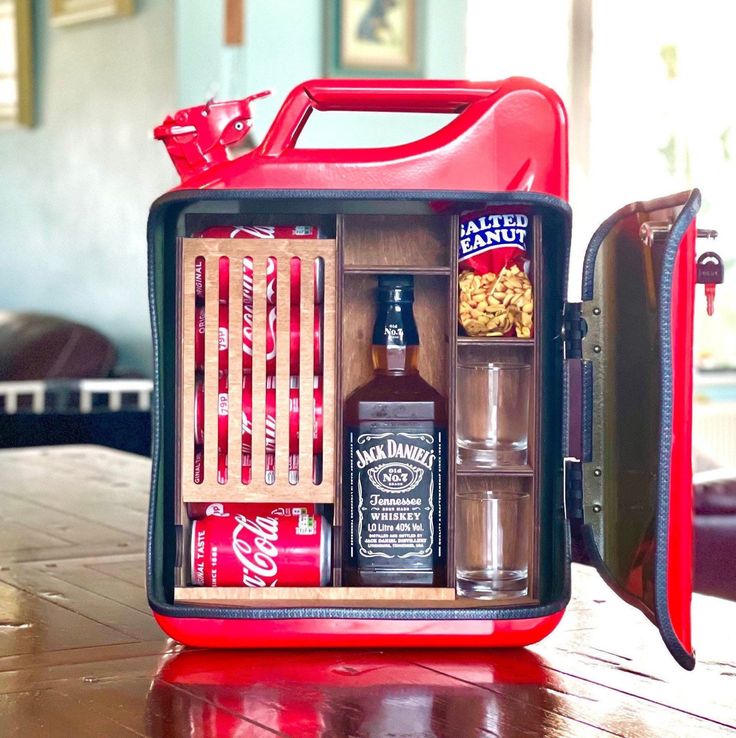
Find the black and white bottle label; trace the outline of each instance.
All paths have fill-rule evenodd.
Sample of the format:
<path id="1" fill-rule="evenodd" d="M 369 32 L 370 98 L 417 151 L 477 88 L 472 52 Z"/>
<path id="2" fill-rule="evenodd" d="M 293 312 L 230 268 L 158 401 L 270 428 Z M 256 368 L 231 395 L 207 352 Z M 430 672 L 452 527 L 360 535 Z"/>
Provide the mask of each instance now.
<path id="1" fill-rule="evenodd" d="M 365 558 L 402 559 L 413 557 L 431 557 L 436 546 L 435 531 L 439 512 L 436 508 L 439 481 L 438 448 L 437 439 L 434 434 L 425 432 L 406 431 L 367 433 L 349 432 L 351 466 L 350 470 L 353 513 L 353 552 Z"/>

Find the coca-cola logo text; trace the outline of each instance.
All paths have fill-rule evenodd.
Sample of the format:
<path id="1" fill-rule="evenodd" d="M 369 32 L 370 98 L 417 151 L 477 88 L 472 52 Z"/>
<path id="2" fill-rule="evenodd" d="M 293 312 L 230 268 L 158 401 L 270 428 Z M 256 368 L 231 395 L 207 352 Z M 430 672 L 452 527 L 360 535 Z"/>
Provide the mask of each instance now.
<path id="1" fill-rule="evenodd" d="M 251 587 L 257 587 L 276 586 L 277 582 L 278 566 L 276 560 L 278 550 L 274 543 L 278 538 L 278 518 L 259 516 L 252 520 L 243 515 L 237 515 L 233 518 L 237 524 L 233 531 L 232 538 L 233 552 L 243 568 L 243 585 Z M 245 531 L 249 532 L 252 536 L 240 536 Z M 245 539 L 252 537 L 251 541 Z"/>

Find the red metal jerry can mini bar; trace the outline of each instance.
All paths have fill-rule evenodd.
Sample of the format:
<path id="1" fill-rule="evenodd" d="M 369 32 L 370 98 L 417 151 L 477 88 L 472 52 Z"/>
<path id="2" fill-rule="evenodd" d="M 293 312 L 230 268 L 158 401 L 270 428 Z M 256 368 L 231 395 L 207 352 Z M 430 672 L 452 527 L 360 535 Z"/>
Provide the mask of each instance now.
<path id="1" fill-rule="evenodd" d="M 313 80 L 291 91 L 260 146 L 233 159 L 229 150 L 244 140 L 251 126 L 251 104 L 264 94 L 182 110 L 156 128 L 183 182 L 152 204 L 148 232 L 156 391 L 148 577 L 149 601 L 163 630 L 185 644 L 210 647 L 521 646 L 540 640 L 558 624 L 570 595 L 570 541 L 584 549 L 609 584 L 657 625 L 670 652 L 685 669 L 695 665 L 690 637 L 692 324 L 695 281 L 717 283 L 718 257 L 709 252 L 696 267 L 698 190 L 625 206 L 602 225 L 590 240 L 582 272 L 582 303 L 567 302 L 570 223 L 566 113 L 555 93 L 531 79 L 513 78 L 498 82 Z M 531 376 L 523 411 L 528 441 L 518 464 L 467 464 L 458 442 L 468 405 L 458 368 L 468 363 L 526 365 Z M 514 533 L 525 559 L 524 589 L 503 597 L 467 594 L 455 574 L 477 521 L 461 516 L 459 499 L 496 493 L 528 499 L 531 513 Z M 308 149 L 296 145 L 312 110 L 455 113 L 454 119 L 429 136 L 399 147 Z M 403 459 L 384 463 L 380 443 L 399 423 L 410 443 L 385 446 Z M 378 432 L 357 436 L 363 453 L 353 450 L 353 409 Z M 412 363 L 410 380 L 381 380 Z M 376 321 L 376 303 L 403 323 Z M 368 480 L 389 497 L 362 495 Z M 386 520 L 384 535 L 364 524 L 366 520 Z M 395 555 L 396 541 L 416 553 Z M 419 552 L 427 530 L 433 547 Z M 429 504 L 420 497 L 429 478 Z"/>

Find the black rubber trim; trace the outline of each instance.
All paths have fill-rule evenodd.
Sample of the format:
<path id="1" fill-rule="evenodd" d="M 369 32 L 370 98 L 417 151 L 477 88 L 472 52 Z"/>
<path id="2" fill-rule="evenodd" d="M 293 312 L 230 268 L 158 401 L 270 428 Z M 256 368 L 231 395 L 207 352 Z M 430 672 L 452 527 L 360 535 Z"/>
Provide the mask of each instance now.
<path id="1" fill-rule="evenodd" d="M 699 190 L 693 189 L 689 194 L 667 237 L 663 256 L 658 306 L 659 314 L 659 349 L 662 391 L 659 430 L 659 461 L 657 505 L 655 520 L 655 613 L 651 612 L 642 602 L 617 584 L 610 576 L 588 525 L 582 527 L 590 559 L 609 586 L 624 600 L 640 609 L 657 625 L 666 646 L 677 662 L 685 669 L 692 670 L 695 665 L 695 656 L 685 648 L 675 632 L 669 612 L 668 597 L 670 464 L 672 440 L 673 376 L 671 352 L 671 304 L 672 284 L 675 262 L 681 240 L 700 208 L 701 198 Z M 597 230 L 590 242 L 584 257 L 582 295 L 584 302 L 593 299 L 595 262 L 599 249 L 606 237 L 620 220 L 637 211 L 651 211 L 671 206 L 674 200 L 670 197 L 626 206 L 606 220 Z"/>
<path id="2" fill-rule="evenodd" d="M 489 203 L 496 205 L 526 204 L 549 208 L 562 218 L 561 239 L 568 247 L 565 257 L 565 270 L 567 274 L 571 219 L 570 205 L 557 197 L 543 193 L 412 190 L 364 190 L 356 191 L 334 190 L 231 190 L 177 190 L 164 194 L 152 204 L 148 221 L 148 286 L 153 344 L 154 368 L 151 495 L 147 535 L 146 581 L 149 605 L 154 612 L 166 616 L 180 618 L 210 618 L 243 620 L 333 618 L 337 619 L 404 620 L 442 620 L 527 619 L 545 617 L 564 609 L 570 599 L 570 549 L 569 526 L 565 524 L 565 556 L 561 597 L 543 605 L 531 606 L 453 608 L 427 608 L 285 607 L 244 608 L 240 607 L 213 608 L 170 603 L 157 595 L 155 583 L 155 568 L 162 566 L 155 553 L 156 521 L 160 515 L 159 500 L 163 400 L 160 386 L 161 364 L 157 284 L 158 272 L 156 258 L 159 234 L 171 205 L 180 211 L 188 204 L 205 200 L 231 200 L 241 198 L 258 201 L 307 200 L 360 201 L 420 201 L 452 204 L 454 211 L 470 209 L 469 205 Z"/>

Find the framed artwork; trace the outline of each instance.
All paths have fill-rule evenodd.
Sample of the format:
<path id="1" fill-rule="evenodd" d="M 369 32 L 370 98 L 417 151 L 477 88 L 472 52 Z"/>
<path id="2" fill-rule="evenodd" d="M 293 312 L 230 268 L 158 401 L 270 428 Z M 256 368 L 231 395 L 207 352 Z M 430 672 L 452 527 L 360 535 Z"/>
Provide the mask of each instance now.
<path id="1" fill-rule="evenodd" d="M 135 0 L 50 0 L 50 15 L 52 24 L 58 26 L 66 25 L 118 16 L 131 15 L 135 9 Z"/>
<path id="2" fill-rule="evenodd" d="M 31 4 L 26 0 L 0 0 L 0 126 L 7 127 L 22 125 L 27 126 L 33 125 L 34 112 L 32 83 L 33 77 Z"/>
<path id="3" fill-rule="evenodd" d="M 420 8 L 421 0 L 326 0 L 326 15 L 325 74 L 331 77 L 419 77 L 422 73 L 421 57 L 422 48 Z"/>

